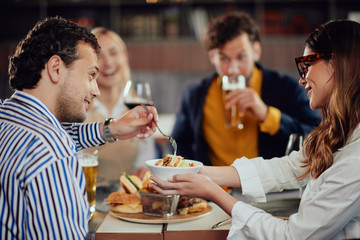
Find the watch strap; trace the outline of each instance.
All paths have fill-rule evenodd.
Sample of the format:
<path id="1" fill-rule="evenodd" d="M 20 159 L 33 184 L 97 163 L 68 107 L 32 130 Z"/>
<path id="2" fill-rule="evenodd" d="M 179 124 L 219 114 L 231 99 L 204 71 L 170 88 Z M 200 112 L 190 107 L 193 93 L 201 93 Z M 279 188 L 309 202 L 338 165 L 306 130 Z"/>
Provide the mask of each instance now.
<path id="1" fill-rule="evenodd" d="M 110 127 L 109 128 L 110 122 L 111 122 L 115 120 L 114 118 L 109 118 L 105 120 L 104 123 L 103 127 L 104 137 L 107 142 L 114 142 L 118 140 L 119 139 L 114 139 L 113 135 L 111 134 Z"/>

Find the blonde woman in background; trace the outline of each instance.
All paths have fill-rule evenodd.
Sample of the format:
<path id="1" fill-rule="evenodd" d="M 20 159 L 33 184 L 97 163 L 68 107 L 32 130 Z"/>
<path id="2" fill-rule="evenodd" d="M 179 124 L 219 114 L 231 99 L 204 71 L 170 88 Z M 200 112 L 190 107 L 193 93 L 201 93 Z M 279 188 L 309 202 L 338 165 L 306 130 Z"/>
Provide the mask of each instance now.
<path id="1" fill-rule="evenodd" d="M 99 58 L 100 73 L 97 81 L 100 92 L 100 96 L 95 99 L 88 112 L 87 122 L 99 121 L 105 118 L 118 118 L 125 112 L 129 110 L 124 104 L 122 96 L 124 87 L 127 81 L 131 79 L 127 48 L 124 42 L 118 34 L 108 29 L 101 27 L 92 29 L 92 33 L 97 37 L 101 50 Z M 129 140 L 120 140 L 106 145 L 99 148 L 99 162 L 98 175 L 109 180 L 115 179 L 118 180 L 122 171 L 133 172 L 141 178 L 147 169 L 143 166 L 146 160 L 155 158 L 155 143 L 153 138 L 142 140 L 134 138 Z"/>

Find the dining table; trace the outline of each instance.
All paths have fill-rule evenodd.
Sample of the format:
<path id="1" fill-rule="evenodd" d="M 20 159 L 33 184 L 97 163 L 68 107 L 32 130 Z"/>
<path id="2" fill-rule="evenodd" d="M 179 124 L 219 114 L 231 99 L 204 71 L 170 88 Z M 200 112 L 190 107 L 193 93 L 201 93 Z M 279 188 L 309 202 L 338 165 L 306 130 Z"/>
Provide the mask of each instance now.
<path id="1" fill-rule="evenodd" d="M 213 202 L 208 202 L 208 207 L 206 211 L 195 216 L 190 214 L 183 218 L 161 218 L 149 220 L 145 220 L 141 218 L 124 218 L 123 215 L 119 216 L 110 211 L 105 199 L 110 193 L 121 190 L 119 181 L 109 181 L 97 187 L 96 196 L 96 210 L 93 216 L 88 223 L 89 232 L 86 237 L 87 240 L 117 239 L 140 240 L 144 239 L 151 240 L 164 240 L 203 239 L 211 240 L 226 239 L 232 222 L 230 221 L 212 230 L 212 227 L 219 222 L 231 217 Z M 267 194 L 267 203 L 254 203 L 249 201 L 246 196 L 242 195 L 241 189 L 236 188 L 232 188 L 229 194 L 242 201 L 246 202 L 262 209 L 277 217 L 285 219 L 290 215 L 297 212 L 300 200 L 299 189 L 292 190 L 288 190 L 278 193 L 271 193 Z"/>

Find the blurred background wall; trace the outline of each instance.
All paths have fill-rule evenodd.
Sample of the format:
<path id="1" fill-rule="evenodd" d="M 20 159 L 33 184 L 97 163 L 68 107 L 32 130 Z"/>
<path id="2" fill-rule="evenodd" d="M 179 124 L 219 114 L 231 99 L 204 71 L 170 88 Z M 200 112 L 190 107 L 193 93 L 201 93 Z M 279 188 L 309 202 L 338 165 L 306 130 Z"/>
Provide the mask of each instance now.
<path id="1" fill-rule="evenodd" d="M 151 86 L 155 105 L 160 113 L 175 113 L 179 99 L 185 86 L 191 82 L 199 81 L 213 70 L 205 52 L 202 48 L 200 42 L 202 34 L 211 18 L 232 11 L 243 11 L 255 18 L 261 27 L 263 52 L 261 62 L 268 67 L 298 78 L 294 62 L 294 57 L 302 55 L 305 38 L 315 27 L 331 19 L 340 18 L 360 19 L 360 0 L 354 0 L 1 0 L 0 5 L 0 98 L 10 97 L 11 91 L 8 86 L 7 68 L 9 55 L 13 54 L 17 44 L 33 26 L 37 21 L 49 16 L 54 16 L 58 15 L 76 22 L 81 25 L 89 27 L 104 26 L 118 32 L 126 42 L 129 52 L 133 80 L 148 81 Z"/>

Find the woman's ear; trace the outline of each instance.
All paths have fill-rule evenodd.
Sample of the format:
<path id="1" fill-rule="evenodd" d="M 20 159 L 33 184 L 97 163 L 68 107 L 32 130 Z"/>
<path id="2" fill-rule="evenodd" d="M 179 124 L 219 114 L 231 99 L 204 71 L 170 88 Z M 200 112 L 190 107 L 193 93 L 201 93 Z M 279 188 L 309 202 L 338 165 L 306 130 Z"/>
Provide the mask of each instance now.
<path id="1" fill-rule="evenodd" d="M 254 60 L 256 62 L 258 62 L 260 59 L 262 51 L 261 47 L 261 43 L 259 41 L 255 41 L 253 44 Z"/>
<path id="2" fill-rule="evenodd" d="M 54 83 L 58 82 L 60 78 L 61 68 L 61 67 L 63 64 L 62 60 L 61 60 L 60 56 L 56 55 L 53 55 L 48 61 L 46 65 L 46 69 L 49 77 L 52 82 Z"/>

